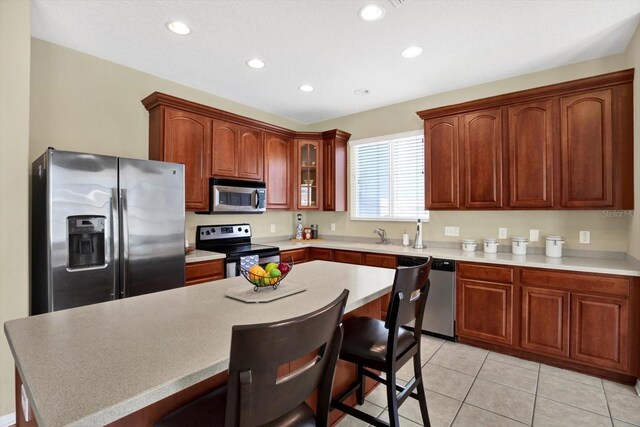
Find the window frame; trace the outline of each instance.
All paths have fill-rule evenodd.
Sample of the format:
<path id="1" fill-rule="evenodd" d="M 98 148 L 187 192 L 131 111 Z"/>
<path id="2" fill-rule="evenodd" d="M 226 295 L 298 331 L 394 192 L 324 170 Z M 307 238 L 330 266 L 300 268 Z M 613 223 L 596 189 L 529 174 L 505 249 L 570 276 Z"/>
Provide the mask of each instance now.
<path id="1" fill-rule="evenodd" d="M 411 218 L 383 217 L 362 217 L 356 216 L 357 208 L 357 198 L 356 189 L 357 187 L 355 165 L 356 165 L 355 155 L 355 146 L 378 143 L 390 142 L 394 140 L 417 137 L 421 137 L 424 144 L 424 130 L 417 130 L 394 134 L 354 140 L 349 142 L 349 164 L 350 172 L 349 189 L 350 217 L 351 221 L 364 221 L 407 222 L 414 223 L 419 218 L 423 222 L 430 222 L 430 210 L 424 210 L 422 215 Z M 393 197 L 393 165 L 390 165 L 390 178 L 389 187 L 391 203 L 394 204 Z M 423 193 L 423 202 L 425 196 Z M 426 173 L 423 168 L 423 173 Z"/>

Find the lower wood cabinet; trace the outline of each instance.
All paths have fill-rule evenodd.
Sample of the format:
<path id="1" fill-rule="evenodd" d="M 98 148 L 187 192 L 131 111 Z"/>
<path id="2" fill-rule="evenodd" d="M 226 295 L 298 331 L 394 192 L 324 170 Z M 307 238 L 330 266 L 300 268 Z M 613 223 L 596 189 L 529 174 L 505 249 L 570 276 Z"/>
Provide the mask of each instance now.
<path id="1" fill-rule="evenodd" d="M 521 346 L 529 350 L 546 354 L 569 357 L 569 292 L 524 286 L 522 286 L 522 317 Z"/>
<path id="2" fill-rule="evenodd" d="M 186 264 L 186 285 L 188 286 L 216 280 L 224 279 L 224 262 L 223 258 L 218 260 L 214 260 L 190 263 Z"/>
<path id="3" fill-rule="evenodd" d="M 308 252 L 308 248 L 301 248 L 297 249 L 281 251 L 280 253 L 281 261 L 288 262 L 292 260 L 294 264 L 303 263 L 309 261 Z"/>
<path id="4" fill-rule="evenodd" d="M 362 253 L 350 251 L 334 250 L 333 253 L 333 257 L 334 261 L 338 262 L 354 264 L 361 265 L 362 263 Z"/>
<path id="5" fill-rule="evenodd" d="M 513 296 L 512 285 L 471 280 L 458 280 L 458 295 L 457 330 L 458 335 L 501 344 L 512 345 Z"/>
<path id="6" fill-rule="evenodd" d="M 309 256 L 310 260 L 319 260 L 332 261 L 333 259 L 333 250 L 329 249 L 321 248 L 315 248 L 311 247 L 313 248 L 309 248 Z"/>

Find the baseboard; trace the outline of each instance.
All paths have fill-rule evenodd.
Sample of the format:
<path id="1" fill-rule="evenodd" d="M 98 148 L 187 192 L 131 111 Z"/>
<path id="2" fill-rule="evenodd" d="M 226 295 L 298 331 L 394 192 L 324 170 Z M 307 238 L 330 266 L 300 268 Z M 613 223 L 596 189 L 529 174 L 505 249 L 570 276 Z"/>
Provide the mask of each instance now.
<path id="1" fill-rule="evenodd" d="M 0 427 L 8 427 L 12 426 L 16 424 L 16 413 L 11 413 L 6 415 L 0 416 Z"/>

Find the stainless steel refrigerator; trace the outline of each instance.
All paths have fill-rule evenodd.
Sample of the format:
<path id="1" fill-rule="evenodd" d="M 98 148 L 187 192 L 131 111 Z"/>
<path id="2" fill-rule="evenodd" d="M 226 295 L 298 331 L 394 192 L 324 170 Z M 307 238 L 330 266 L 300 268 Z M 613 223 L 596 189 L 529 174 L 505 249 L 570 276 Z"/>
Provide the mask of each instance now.
<path id="1" fill-rule="evenodd" d="M 38 314 L 185 286 L 184 223 L 184 166 L 179 164 L 60 151 L 49 149 L 32 164 L 31 225 L 32 259 L 31 314 Z"/>

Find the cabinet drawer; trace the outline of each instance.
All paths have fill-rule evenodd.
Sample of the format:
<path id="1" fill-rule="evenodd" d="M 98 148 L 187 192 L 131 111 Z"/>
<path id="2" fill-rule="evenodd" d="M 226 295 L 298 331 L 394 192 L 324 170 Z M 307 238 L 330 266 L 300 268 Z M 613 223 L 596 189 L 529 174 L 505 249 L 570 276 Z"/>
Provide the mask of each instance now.
<path id="1" fill-rule="evenodd" d="M 362 264 L 362 254 L 359 252 L 343 251 L 336 250 L 334 253 L 334 261 L 338 262 L 356 264 Z"/>
<path id="2" fill-rule="evenodd" d="M 331 249 L 315 248 L 310 248 L 309 251 L 309 258 L 312 260 L 319 260 L 332 261 L 333 259 L 333 252 Z"/>
<path id="3" fill-rule="evenodd" d="M 629 294 L 630 283 L 628 278 L 622 277 L 615 277 L 586 273 L 567 273 L 554 271 L 533 269 L 522 269 L 521 276 L 521 283 L 524 285 L 534 285 L 540 287 L 546 287 L 561 290 L 584 293 L 594 293 L 606 295 L 619 296 L 627 297 Z"/>
<path id="4" fill-rule="evenodd" d="M 308 261 L 308 252 L 307 248 L 300 248 L 302 249 L 289 250 L 285 251 L 281 251 L 280 255 L 282 260 L 288 263 L 291 257 L 294 263 L 303 263 Z"/>
<path id="5" fill-rule="evenodd" d="M 387 268 L 396 268 L 397 264 L 397 258 L 394 256 L 373 254 L 366 253 L 368 254 L 364 254 L 365 260 L 365 264 L 369 266 L 373 266 Z"/>
<path id="6" fill-rule="evenodd" d="M 220 259 L 220 260 L 205 261 L 186 264 L 186 285 L 191 285 L 215 280 L 224 279 L 224 260 Z"/>
<path id="7" fill-rule="evenodd" d="M 473 264 L 460 263 L 458 266 L 458 277 L 461 278 L 487 281 L 503 283 L 513 283 L 514 277 L 513 270 L 514 269 L 494 266 Z"/>

